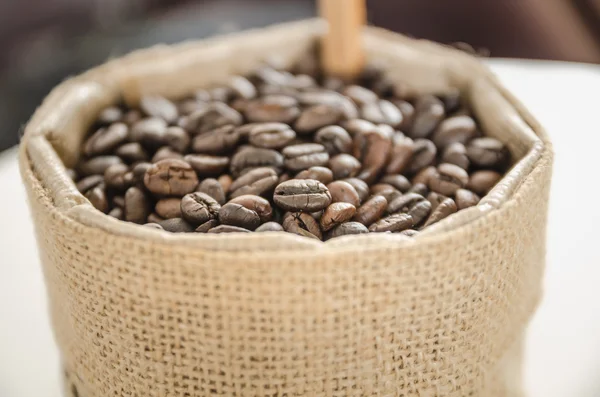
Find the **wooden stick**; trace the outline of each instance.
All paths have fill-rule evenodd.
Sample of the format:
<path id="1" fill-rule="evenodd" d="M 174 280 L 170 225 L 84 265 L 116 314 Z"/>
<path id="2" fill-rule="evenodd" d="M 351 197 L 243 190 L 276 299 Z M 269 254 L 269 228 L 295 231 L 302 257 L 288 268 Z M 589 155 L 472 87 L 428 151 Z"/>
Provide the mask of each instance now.
<path id="1" fill-rule="evenodd" d="M 319 0 L 319 14 L 328 21 L 329 27 L 328 33 L 322 38 L 322 49 L 321 56 L 323 69 L 326 73 L 346 79 L 351 79 L 360 73 L 364 65 L 364 52 L 363 52 L 361 31 L 366 22 L 366 7 L 365 0 Z"/>

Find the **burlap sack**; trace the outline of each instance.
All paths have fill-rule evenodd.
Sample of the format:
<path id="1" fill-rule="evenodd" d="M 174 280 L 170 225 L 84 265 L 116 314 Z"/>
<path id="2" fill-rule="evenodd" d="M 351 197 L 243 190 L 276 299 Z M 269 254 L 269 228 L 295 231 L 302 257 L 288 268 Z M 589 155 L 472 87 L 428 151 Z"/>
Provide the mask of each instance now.
<path id="1" fill-rule="evenodd" d="M 545 233 L 552 155 L 549 140 L 540 126 L 482 65 L 462 52 L 371 28 L 363 34 L 368 57 L 383 62 L 392 78 L 405 83 L 408 91 L 441 93 L 455 86 L 464 91 L 487 133 L 507 143 L 518 163 L 479 205 L 448 218 L 413 239 L 397 235 L 348 236 L 324 243 L 288 234 L 208 235 L 176 235 L 114 220 L 95 210 L 64 173 L 64 164 L 71 167 L 77 159 L 81 140 L 99 109 L 122 98 L 133 104 L 144 93 L 158 92 L 173 98 L 221 80 L 232 73 L 248 72 L 269 55 L 275 54 L 288 64 L 302 56 L 326 27 L 319 21 L 306 21 L 200 42 L 150 48 L 110 62 L 61 84 L 51 93 L 29 122 L 21 149 L 21 170 L 28 192 L 49 295 L 54 332 L 68 376 L 68 390 L 81 397 L 149 396 L 521 396 L 520 355 L 524 330 L 540 298 L 545 252 Z"/>

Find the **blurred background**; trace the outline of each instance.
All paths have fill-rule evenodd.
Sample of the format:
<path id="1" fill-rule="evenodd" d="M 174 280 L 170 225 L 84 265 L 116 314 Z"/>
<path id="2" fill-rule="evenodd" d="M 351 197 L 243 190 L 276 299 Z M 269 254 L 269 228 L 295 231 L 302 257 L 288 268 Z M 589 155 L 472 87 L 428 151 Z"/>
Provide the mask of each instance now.
<path id="1" fill-rule="evenodd" d="M 0 0 L 0 151 L 17 143 L 19 130 L 51 88 L 65 78 L 134 49 L 158 43 L 168 43 L 315 16 L 315 0 Z M 530 58 L 593 63 L 600 63 L 600 0 L 368 0 L 368 15 L 371 24 L 415 36 L 445 43 L 466 42 L 478 49 L 485 49 L 494 57 Z"/>

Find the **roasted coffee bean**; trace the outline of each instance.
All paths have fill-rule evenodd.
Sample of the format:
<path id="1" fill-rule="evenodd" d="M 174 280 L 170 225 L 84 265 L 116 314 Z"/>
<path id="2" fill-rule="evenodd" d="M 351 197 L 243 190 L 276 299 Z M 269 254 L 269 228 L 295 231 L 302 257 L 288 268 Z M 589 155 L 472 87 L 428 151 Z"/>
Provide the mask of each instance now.
<path id="1" fill-rule="evenodd" d="M 242 227 L 240 227 L 229 225 L 220 225 L 218 226 L 213 228 L 208 231 L 208 233 L 216 234 L 229 233 L 246 233 L 251 232 L 251 231 Z"/>
<path id="2" fill-rule="evenodd" d="M 314 166 L 302 171 L 296 175 L 294 179 L 313 179 L 318 181 L 326 185 L 332 182 L 334 178 L 333 176 L 333 172 L 328 168 L 323 167 L 319 166 Z M 280 178 L 280 183 L 283 182 Z"/>
<path id="3" fill-rule="evenodd" d="M 115 106 L 111 106 L 102 110 L 98 116 L 97 121 L 101 124 L 106 125 L 118 122 L 123 118 L 123 112 L 120 108 Z"/>
<path id="4" fill-rule="evenodd" d="M 385 171 L 388 174 L 399 174 L 405 171 L 413 159 L 414 143 L 410 138 L 398 133 L 393 136 L 393 145 L 391 150 L 390 159 Z"/>
<path id="5" fill-rule="evenodd" d="M 147 162 L 142 162 L 133 166 L 132 171 L 133 183 L 136 184 L 143 184 L 145 175 L 148 169 L 152 167 L 152 164 Z"/>
<path id="6" fill-rule="evenodd" d="M 427 196 L 427 200 L 431 203 L 432 211 L 435 211 L 438 205 L 448 197 L 445 196 L 441 194 L 434 192 L 430 192 Z"/>
<path id="7" fill-rule="evenodd" d="M 184 153 L 187 151 L 190 144 L 190 138 L 188 133 L 182 128 L 178 126 L 172 126 L 167 128 L 164 134 L 164 143 L 180 153 Z"/>
<path id="8" fill-rule="evenodd" d="M 140 99 L 140 107 L 143 112 L 149 116 L 162 118 L 168 123 L 172 123 L 176 121 L 178 117 L 178 111 L 176 105 L 169 100 L 159 95 L 146 95 Z"/>
<path id="9" fill-rule="evenodd" d="M 469 174 L 463 169 L 455 164 L 444 163 L 437 166 L 437 173 L 434 173 L 428 180 L 428 185 L 431 190 L 449 196 L 453 195 L 457 190 L 466 186 L 469 181 Z"/>
<path id="10" fill-rule="evenodd" d="M 113 205 L 122 208 L 124 208 L 125 204 L 125 200 L 124 196 L 120 195 L 115 195 L 117 196 L 113 196 L 112 201 Z"/>
<path id="11" fill-rule="evenodd" d="M 413 226 L 413 219 L 411 215 L 403 213 L 397 213 L 381 219 L 374 223 L 369 227 L 369 232 L 376 232 L 380 233 L 385 232 L 400 232 L 404 230 L 409 229 Z"/>
<path id="12" fill-rule="evenodd" d="M 271 220 L 273 215 L 273 211 L 269 201 L 259 196 L 255 195 L 244 195 L 231 199 L 228 204 L 237 204 L 241 205 L 250 210 L 254 211 L 259 217 L 261 223 L 267 222 Z"/>
<path id="13" fill-rule="evenodd" d="M 450 198 L 447 198 L 441 202 L 431 214 L 423 226 L 424 227 L 434 224 L 454 213 L 458 211 L 457 206 L 454 200 Z"/>
<path id="14" fill-rule="evenodd" d="M 303 111 L 294 124 L 294 129 L 300 134 L 305 134 L 313 132 L 321 128 L 337 123 L 345 117 L 343 111 L 339 106 L 324 104 L 312 106 Z"/>
<path id="15" fill-rule="evenodd" d="M 91 156 L 105 153 L 117 147 L 121 144 L 125 142 L 129 134 L 129 130 L 126 124 L 122 123 L 115 123 L 105 128 L 101 128 L 89 138 L 85 141 L 83 150 L 86 155 Z"/>
<path id="16" fill-rule="evenodd" d="M 323 145 L 331 157 L 341 153 L 350 153 L 353 147 L 353 143 L 352 139 L 346 130 L 339 126 L 335 125 L 329 125 L 318 130 L 315 136 L 315 142 Z"/>
<path id="17" fill-rule="evenodd" d="M 241 114 L 244 114 L 246 110 L 249 100 L 238 98 L 233 101 L 229 104 L 231 108 L 232 108 Z"/>
<path id="18" fill-rule="evenodd" d="M 413 185 L 419 184 L 428 185 L 429 181 L 432 177 L 436 177 L 439 178 L 439 176 L 436 167 L 432 166 L 430 166 L 425 168 L 420 171 L 413 177 L 411 181 Z"/>
<path id="19" fill-rule="evenodd" d="M 283 229 L 287 232 L 321 240 L 322 238 L 322 233 L 316 220 L 309 214 L 301 212 L 289 212 L 285 214 L 283 221 Z"/>
<path id="20" fill-rule="evenodd" d="M 447 146 L 443 153 L 441 160 L 442 162 L 447 163 L 454 164 L 465 170 L 469 169 L 470 162 L 466 152 L 465 146 L 461 142 L 457 142 L 451 144 Z"/>
<path id="21" fill-rule="evenodd" d="M 387 202 L 391 202 L 394 199 L 403 194 L 402 193 L 389 184 L 380 183 L 372 186 L 371 189 L 371 195 L 379 195 L 385 198 Z"/>
<path id="22" fill-rule="evenodd" d="M 410 193 L 416 193 L 425 196 L 429 193 L 429 189 L 428 186 L 422 183 L 416 183 L 407 191 Z"/>
<path id="23" fill-rule="evenodd" d="M 357 203 L 363 202 L 369 195 L 369 186 L 363 181 L 357 178 L 346 178 L 342 181 L 346 182 L 352 186 L 356 192 L 359 198 L 359 202 Z"/>
<path id="24" fill-rule="evenodd" d="M 456 111 L 460 108 L 461 104 L 461 94 L 462 96 L 460 89 L 454 88 L 440 98 L 444 104 L 445 109 L 447 114 L 452 113 Z"/>
<path id="25" fill-rule="evenodd" d="M 401 231 L 400 234 L 401 234 L 408 237 L 413 237 L 419 234 L 420 233 L 416 230 L 412 229 L 406 229 L 408 230 Z"/>
<path id="26" fill-rule="evenodd" d="M 351 204 L 343 202 L 337 202 L 329 205 L 320 216 L 319 221 L 322 230 L 327 231 L 333 228 L 342 223 L 349 221 L 354 215 L 356 211 L 356 207 Z"/>
<path id="27" fill-rule="evenodd" d="M 167 199 L 162 199 L 157 202 L 155 206 L 155 213 L 164 218 L 176 218 L 182 216 L 181 211 L 181 198 L 165 198 Z"/>
<path id="28" fill-rule="evenodd" d="M 433 142 L 429 140 L 425 139 L 418 139 L 414 141 L 413 148 L 413 156 L 412 161 L 408 167 L 406 171 L 411 174 L 415 174 L 422 169 L 434 163 L 437 153 L 437 149 Z"/>
<path id="29" fill-rule="evenodd" d="M 480 197 L 472 191 L 465 189 L 459 189 L 455 194 L 455 200 L 459 211 L 460 210 L 474 206 L 478 204 L 480 200 Z"/>
<path id="30" fill-rule="evenodd" d="M 136 122 L 132 125 L 129 137 L 131 141 L 139 142 L 146 146 L 154 147 L 159 146 L 163 143 L 165 133 L 167 129 L 168 125 L 164 119 L 156 117 L 151 117 L 143 119 Z"/>
<path id="31" fill-rule="evenodd" d="M 164 230 L 175 233 L 188 233 L 194 231 L 194 227 L 187 222 L 181 218 L 172 218 L 168 219 L 157 222 Z"/>
<path id="32" fill-rule="evenodd" d="M 193 225 L 199 225 L 211 219 L 216 219 L 221 208 L 222 208 L 217 201 L 207 194 L 200 192 L 193 192 L 185 195 L 181 200 L 181 208 L 182 218 Z"/>
<path id="33" fill-rule="evenodd" d="M 232 89 L 228 86 L 220 86 L 212 88 L 208 91 L 212 102 L 227 102 L 233 97 L 233 93 Z"/>
<path id="34" fill-rule="evenodd" d="M 351 204 L 358 208 L 360 206 L 361 200 L 357 191 L 349 182 L 349 178 L 345 181 L 335 181 L 327 185 L 329 191 L 333 202 L 343 202 Z M 367 196 L 368 194 L 368 186 L 367 188 Z"/>
<path id="35" fill-rule="evenodd" d="M 292 179 L 278 185 L 275 189 L 273 198 L 276 205 L 288 211 L 301 211 L 314 212 L 325 208 L 331 203 L 332 199 L 331 195 L 327 187 L 323 184 L 316 180 L 302 180 Z"/>
<path id="36" fill-rule="evenodd" d="M 129 163 L 142 162 L 148 161 L 150 157 L 146 151 L 143 147 L 139 142 L 130 142 L 122 145 L 115 150 L 115 154 L 122 158 L 125 162 Z"/>
<path id="37" fill-rule="evenodd" d="M 233 198 L 244 195 L 250 194 L 259 196 L 272 191 L 278 183 L 277 173 L 272 168 L 261 167 L 252 170 L 236 179 L 230 186 L 230 196 Z"/>
<path id="38" fill-rule="evenodd" d="M 114 208 L 108 212 L 108 216 L 112 217 L 119 220 L 123 220 L 124 218 L 124 214 L 123 209 L 119 207 L 116 207 Z"/>
<path id="39" fill-rule="evenodd" d="M 346 222 L 339 225 L 327 233 L 325 237 L 326 240 L 347 235 L 353 235 L 367 233 L 370 231 L 364 225 L 358 222 Z"/>
<path id="40" fill-rule="evenodd" d="M 357 134 L 354 139 L 355 146 L 354 149 L 354 156 L 362 163 L 362 170 L 358 177 L 368 183 L 373 183 L 386 166 L 390 154 L 391 144 L 391 138 L 379 129 L 376 129 Z"/>
<path id="41" fill-rule="evenodd" d="M 85 195 L 85 196 L 96 209 L 104 213 L 108 211 L 108 202 L 103 188 L 97 186 L 90 189 Z"/>
<path id="42" fill-rule="evenodd" d="M 403 193 L 407 192 L 411 188 L 411 184 L 407 178 L 402 175 L 398 174 L 396 175 L 387 175 L 382 178 L 379 182 L 388 184 L 392 186 L 398 190 Z"/>
<path id="43" fill-rule="evenodd" d="M 324 210 L 319 210 L 321 211 L 318 211 L 310 213 L 310 214 L 316 221 L 320 221 L 322 214 L 323 216 Z"/>
<path id="44" fill-rule="evenodd" d="M 293 75 L 286 71 L 278 70 L 277 69 L 281 68 L 277 65 L 271 64 L 274 62 L 269 62 L 269 66 L 263 66 L 259 68 L 254 72 L 256 79 L 263 83 L 271 85 L 280 86 L 287 86 L 290 82 L 293 77 Z M 274 63 L 278 63 L 276 60 Z"/>
<path id="45" fill-rule="evenodd" d="M 482 196 L 487 194 L 497 183 L 503 176 L 497 172 L 489 170 L 482 170 L 473 173 L 470 177 L 467 187 L 474 192 Z"/>
<path id="46" fill-rule="evenodd" d="M 219 221 L 216 219 L 211 219 L 203 223 L 195 229 L 195 232 L 200 233 L 206 233 L 211 229 L 215 227 L 219 226 Z"/>
<path id="47" fill-rule="evenodd" d="M 107 168 L 104 174 L 104 181 L 108 187 L 116 189 L 121 190 L 129 186 L 124 177 L 129 171 L 129 167 L 127 165 L 120 163 L 122 164 L 115 164 Z"/>
<path id="48" fill-rule="evenodd" d="M 214 130 L 203 133 L 194 137 L 191 146 L 193 152 L 203 154 L 221 154 L 230 150 L 236 147 L 240 139 L 240 136 L 234 125 L 225 125 Z"/>
<path id="49" fill-rule="evenodd" d="M 372 91 L 364 87 L 356 85 L 350 85 L 343 90 L 343 94 L 350 98 L 354 103 L 360 106 L 365 104 L 377 102 L 379 99 L 377 95 Z"/>
<path id="50" fill-rule="evenodd" d="M 249 230 L 255 230 L 260 224 L 260 218 L 256 211 L 247 208 L 240 204 L 232 203 L 230 202 L 221 207 L 218 213 L 218 218 L 221 224 L 242 227 Z"/>
<path id="51" fill-rule="evenodd" d="M 341 113 L 340 120 L 349 120 L 358 118 L 358 112 L 357 108 L 351 100 L 337 92 L 328 90 L 312 90 L 314 91 L 299 93 L 298 98 L 302 105 L 311 107 L 319 105 L 325 105 L 337 108 Z M 314 128 L 318 130 L 318 127 Z"/>
<path id="52" fill-rule="evenodd" d="M 234 76 L 229 79 L 228 86 L 232 93 L 235 98 L 241 98 L 246 100 L 255 98 L 257 95 L 257 91 L 254 85 L 246 78 L 242 76 Z"/>
<path id="53" fill-rule="evenodd" d="M 147 218 L 147 222 L 152 223 L 159 223 L 165 220 L 157 214 L 155 213 L 150 213 Z"/>
<path id="54" fill-rule="evenodd" d="M 248 102 L 244 113 L 247 119 L 252 122 L 277 122 L 289 124 L 298 118 L 301 112 L 297 100 L 291 96 L 279 95 L 269 95 Z"/>
<path id="55" fill-rule="evenodd" d="M 248 136 L 249 141 L 253 146 L 269 149 L 279 149 L 285 146 L 295 139 L 296 134 L 287 124 L 279 123 L 259 123 L 250 132 Z"/>
<path id="56" fill-rule="evenodd" d="M 280 224 L 276 222 L 268 222 L 259 226 L 255 231 L 258 232 L 271 232 L 284 231 L 283 226 Z"/>
<path id="57" fill-rule="evenodd" d="M 418 99 L 415 105 L 415 112 L 413 124 L 409 132 L 411 137 L 415 139 L 420 138 L 427 138 L 433 132 L 444 117 L 445 111 L 443 103 L 437 98 L 431 95 L 425 95 Z"/>
<path id="58" fill-rule="evenodd" d="M 104 179 L 103 175 L 90 175 L 80 180 L 75 184 L 79 192 L 83 194 L 87 193 L 90 190 L 104 183 Z"/>
<path id="59" fill-rule="evenodd" d="M 211 96 L 209 92 L 205 89 L 198 89 L 200 90 L 196 90 L 193 94 L 193 97 L 196 101 L 204 103 L 207 103 L 211 101 Z"/>
<path id="60" fill-rule="evenodd" d="M 326 76 L 323 80 L 323 87 L 329 90 L 340 92 L 344 90 L 345 86 L 345 84 L 343 80 L 339 78 L 332 76 Z"/>
<path id="61" fill-rule="evenodd" d="M 233 181 L 232 177 L 229 175 L 225 174 L 218 177 L 220 178 L 217 179 L 221 186 L 225 194 L 229 193 L 230 189 L 231 184 L 232 186 Z"/>
<path id="62" fill-rule="evenodd" d="M 199 110 L 207 105 L 207 101 L 201 101 L 194 98 L 189 98 L 184 100 L 177 105 L 178 113 L 183 116 L 189 115 Z"/>
<path id="63" fill-rule="evenodd" d="M 191 154 L 184 156 L 184 161 L 187 161 L 198 175 L 203 176 L 216 176 L 226 171 L 230 163 L 229 157 L 195 154 Z"/>
<path id="64" fill-rule="evenodd" d="M 101 175 L 106 171 L 106 169 L 112 165 L 122 163 L 122 160 L 118 156 L 108 155 L 100 156 L 94 157 L 81 163 L 80 164 L 77 171 L 82 176 L 86 176 L 98 174 Z"/>
<path id="65" fill-rule="evenodd" d="M 509 155 L 508 151 L 502 142 L 494 138 L 488 137 L 474 138 L 467 146 L 467 154 L 472 164 L 478 167 L 499 168 L 506 164 Z"/>
<path id="66" fill-rule="evenodd" d="M 133 109 L 128 111 L 123 115 L 122 120 L 125 124 L 131 127 L 136 123 L 142 119 L 142 115 L 141 112 L 135 109 Z"/>
<path id="67" fill-rule="evenodd" d="M 432 137 L 433 142 L 441 149 L 443 149 L 454 143 L 460 143 L 465 144 L 473 138 L 474 138 L 477 132 L 475 120 L 468 116 L 454 116 L 442 121 L 434 133 Z"/>
<path id="68" fill-rule="evenodd" d="M 333 157 L 329 161 L 329 167 L 333 174 L 333 178 L 337 180 L 346 178 L 355 177 L 360 171 L 362 166 L 360 162 L 353 156 L 348 154 L 343 153 Z"/>
<path id="69" fill-rule="evenodd" d="M 207 178 L 202 181 L 196 190 L 200 192 L 204 193 L 210 196 L 216 200 L 220 205 L 226 204 L 226 195 L 219 181 L 213 178 Z"/>
<path id="70" fill-rule="evenodd" d="M 243 118 L 241 114 L 224 103 L 217 102 L 213 102 L 188 116 L 184 125 L 183 128 L 195 135 L 204 133 L 228 125 L 238 126 L 243 123 Z"/>
<path id="71" fill-rule="evenodd" d="M 354 136 L 378 129 L 376 125 L 368 121 L 360 119 L 352 119 L 342 123 L 342 125 L 351 136 Z"/>
<path id="72" fill-rule="evenodd" d="M 284 163 L 286 168 L 292 171 L 299 171 L 316 166 L 323 166 L 327 164 L 329 160 L 329 156 L 323 145 L 312 143 L 308 143 L 302 144 L 288 146 L 281 151 L 285 158 Z"/>
<path id="73" fill-rule="evenodd" d="M 399 109 L 402 114 L 402 121 L 398 128 L 402 131 L 409 131 L 413 123 L 415 111 L 414 106 L 410 103 L 403 100 L 398 99 L 392 101 L 397 108 Z"/>
<path id="74" fill-rule="evenodd" d="M 145 223 L 147 218 L 150 213 L 150 203 L 143 190 L 137 187 L 131 187 L 125 192 L 124 214 L 127 221 L 141 224 Z"/>
<path id="75" fill-rule="evenodd" d="M 303 90 L 315 87 L 317 84 L 316 80 L 311 76 L 311 75 L 302 73 L 300 74 L 295 76 L 292 80 L 290 84 L 293 87 L 299 90 Z"/>
<path id="76" fill-rule="evenodd" d="M 360 114 L 362 119 L 378 124 L 382 123 L 387 124 L 393 127 L 397 127 L 402 123 L 403 117 L 400 111 L 392 102 L 385 100 L 379 100 L 379 101 L 367 103 L 362 106 Z"/>
<path id="77" fill-rule="evenodd" d="M 184 156 L 180 153 L 174 150 L 170 147 L 168 146 L 164 146 L 157 150 L 153 157 L 151 161 L 154 163 L 156 163 L 160 161 L 169 159 L 182 160 Z"/>
<path id="78" fill-rule="evenodd" d="M 408 193 L 397 198 L 389 204 L 387 209 L 390 214 L 399 213 L 407 213 L 412 216 L 414 225 L 418 225 L 428 216 L 431 211 L 431 203 L 421 195 L 416 193 Z"/>
<path id="79" fill-rule="evenodd" d="M 269 149 L 249 147 L 248 148 L 242 149 L 232 156 L 230 168 L 233 176 L 238 176 L 242 174 L 244 170 L 247 170 L 262 167 L 271 167 L 276 170 L 281 170 L 284 164 L 284 158 L 279 152 Z"/>
<path id="80" fill-rule="evenodd" d="M 385 213 L 388 203 L 386 199 L 383 196 L 377 195 L 368 200 L 361 206 L 357 210 L 353 220 L 357 222 L 361 223 L 367 227 L 379 219 Z"/>
<path id="81" fill-rule="evenodd" d="M 194 191 L 198 183 L 198 178 L 193 168 L 185 161 L 173 159 L 166 159 L 153 164 L 146 172 L 144 179 L 144 183 L 147 189 L 151 192 L 159 195 L 170 196 L 182 196 Z"/>

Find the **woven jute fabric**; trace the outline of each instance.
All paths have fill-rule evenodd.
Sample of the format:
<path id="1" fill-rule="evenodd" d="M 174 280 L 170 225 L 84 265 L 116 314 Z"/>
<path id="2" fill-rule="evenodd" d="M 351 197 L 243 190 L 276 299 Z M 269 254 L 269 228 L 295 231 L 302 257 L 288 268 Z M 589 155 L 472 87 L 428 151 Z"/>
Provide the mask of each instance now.
<path id="1" fill-rule="evenodd" d="M 68 392 L 81 397 L 236 396 L 483 396 L 522 396 L 520 365 L 524 330 L 541 296 L 541 277 L 544 269 L 546 218 L 552 158 L 551 146 L 542 128 L 478 61 L 455 50 L 369 27 L 363 34 L 368 59 L 379 62 L 396 82 L 404 84 L 408 93 L 442 93 L 455 86 L 463 91 L 485 132 L 505 142 L 518 162 L 479 205 L 449 217 L 413 239 L 398 235 L 347 236 L 324 243 L 289 234 L 177 235 L 111 219 L 92 208 L 63 171 L 77 161 L 82 139 L 100 108 L 121 100 L 135 104 L 143 94 L 158 93 L 174 98 L 221 81 L 232 73 L 247 73 L 272 54 L 288 65 L 305 55 L 327 26 L 315 19 L 210 40 L 146 49 L 112 61 L 61 84 L 50 94 L 28 124 L 20 153 L 21 172 L 27 189 L 48 291 L 54 333 L 67 374 Z"/>

